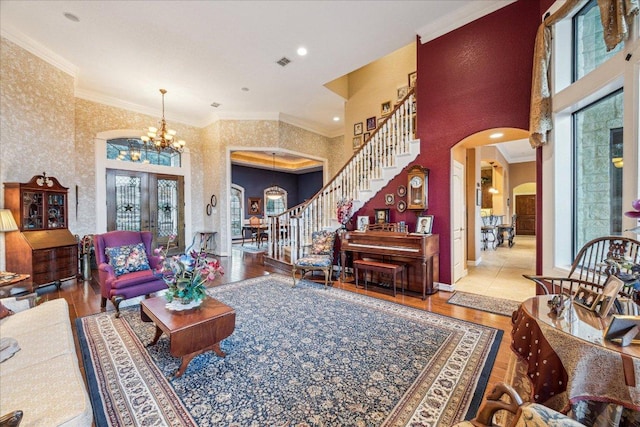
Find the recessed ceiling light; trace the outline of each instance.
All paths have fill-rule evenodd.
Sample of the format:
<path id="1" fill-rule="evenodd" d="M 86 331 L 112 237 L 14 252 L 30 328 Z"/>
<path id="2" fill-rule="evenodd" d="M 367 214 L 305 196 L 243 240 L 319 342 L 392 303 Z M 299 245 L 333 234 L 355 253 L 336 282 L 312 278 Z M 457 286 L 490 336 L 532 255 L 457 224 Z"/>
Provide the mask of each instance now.
<path id="1" fill-rule="evenodd" d="M 504 136 L 504 133 L 500 132 L 496 132 L 498 133 L 494 133 L 490 135 L 491 140 L 492 139 L 496 139 L 501 137 Z"/>
<path id="2" fill-rule="evenodd" d="M 304 47 L 299 47 L 297 50 L 297 54 L 300 56 L 304 56 L 307 55 L 307 49 Z"/>
<path id="3" fill-rule="evenodd" d="M 245 87 L 242 87 L 241 90 L 247 92 L 249 91 L 249 88 Z"/>
<path id="4" fill-rule="evenodd" d="M 65 12 L 64 15 L 66 18 L 74 22 L 79 22 L 80 20 L 77 16 L 71 13 L 67 12 Z"/>
<path id="5" fill-rule="evenodd" d="M 340 121 L 340 117 L 336 116 L 334 118 L 333 116 L 333 121 L 337 122 Z"/>

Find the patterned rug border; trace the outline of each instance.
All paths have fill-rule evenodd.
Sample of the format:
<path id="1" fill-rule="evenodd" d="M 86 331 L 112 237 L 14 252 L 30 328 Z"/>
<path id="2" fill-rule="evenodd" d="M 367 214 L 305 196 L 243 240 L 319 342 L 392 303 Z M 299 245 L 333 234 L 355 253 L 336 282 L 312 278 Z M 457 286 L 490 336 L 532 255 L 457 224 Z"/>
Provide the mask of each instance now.
<path id="1" fill-rule="evenodd" d="M 469 365 L 466 369 L 457 365 L 458 371 L 463 369 L 465 374 L 453 384 L 458 387 L 462 384 L 475 392 L 456 397 L 452 390 L 447 405 L 447 418 L 470 419 L 476 414 L 487 384 L 503 334 L 502 330 L 395 303 L 335 288 L 326 289 L 320 285 L 303 279 L 297 286 L 320 294 L 328 293 L 342 301 L 389 312 L 409 320 L 418 319 L 427 324 L 432 324 L 445 330 L 455 331 L 459 335 L 440 346 L 437 352 L 448 355 L 452 359 L 457 359 L 455 352 L 445 347 L 450 346 L 460 346 L 460 342 L 470 342 L 479 339 L 474 334 L 482 337 L 481 342 L 474 343 L 474 356 L 465 362 Z M 425 403 L 430 394 L 440 389 L 433 384 L 434 377 L 451 372 L 451 366 L 447 369 L 444 365 L 437 373 L 425 368 L 419 376 L 430 376 L 427 380 L 418 378 L 396 405 L 381 425 L 406 425 L 410 422 L 415 422 L 415 412 L 428 412 L 429 406 Z M 182 403 L 172 383 L 168 381 L 147 352 L 143 344 L 136 339 L 137 343 L 133 343 L 141 352 L 148 365 L 154 367 L 146 374 L 158 381 L 153 384 L 165 393 L 161 412 L 173 421 L 170 425 L 197 425 Z M 87 378 L 90 385 L 90 394 L 94 407 L 96 426 L 109 425 L 104 412 L 105 406 L 99 396 L 97 384 L 99 380 L 94 371 L 96 366 L 92 358 L 84 328 L 85 320 L 98 316 L 104 316 L 117 323 L 110 311 L 76 319 Z M 221 285 L 210 289 L 214 295 L 217 289 L 229 290 L 235 287 L 242 287 L 266 280 L 273 280 L 284 286 L 291 286 L 292 278 L 279 274 L 270 274 L 263 276 Z M 120 321 L 126 328 L 130 329 L 127 321 Z M 434 354 L 433 359 L 444 357 Z M 131 331 L 131 336 L 136 337 L 135 332 Z M 128 309 L 135 310 L 136 306 Z"/>
<path id="2" fill-rule="evenodd" d="M 448 300 L 447 303 L 499 315 L 510 317 L 512 316 L 513 311 L 516 311 L 520 304 L 520 302 L 513 300 L 482 295 L 460 291 L 456 291 Z M 457 300 L 461 298 L 461 302 Z"/>

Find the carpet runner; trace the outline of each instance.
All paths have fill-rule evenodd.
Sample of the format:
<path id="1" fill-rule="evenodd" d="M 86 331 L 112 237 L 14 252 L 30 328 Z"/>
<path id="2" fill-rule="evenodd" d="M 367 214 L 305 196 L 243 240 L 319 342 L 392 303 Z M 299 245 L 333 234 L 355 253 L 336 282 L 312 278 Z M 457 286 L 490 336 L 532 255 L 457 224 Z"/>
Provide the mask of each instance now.
<path id="1" fill-rule="evenodd" d="M 220 346 L 227 356 L 223 359 L 210 352 L 194 358 L 182 377 L 169 380 L 181 361 L 169 355 L 166 335 L 154 347 L 144 347 L 153 338 L 155 326 L 140 320 L 139 307 L 125 308 L 118 320 L 111 311 L 77 319 L 78 332 L 97 426 L 140 425 L 262 426 L 331 425 L 403 426 L 410 425 L 451 425 L 474 416 L 482 399 L 503 331 L 333 288 L 326 289 L 321 285 L 303 280 L 293 289 L 291 277 L 274 274 L 209 289 L 210 295 L 236 309 L 236 330 Z"/>
<path id="2" fill-rule="evenodd" d="M 505 316 L 511 317 L 512 313 L 518 309 L 520 302 L 512 300 L 497 298 L 476 294 L 457 291 L 451 296 L 447 302 L 450 304 L 462 306 Z"/>

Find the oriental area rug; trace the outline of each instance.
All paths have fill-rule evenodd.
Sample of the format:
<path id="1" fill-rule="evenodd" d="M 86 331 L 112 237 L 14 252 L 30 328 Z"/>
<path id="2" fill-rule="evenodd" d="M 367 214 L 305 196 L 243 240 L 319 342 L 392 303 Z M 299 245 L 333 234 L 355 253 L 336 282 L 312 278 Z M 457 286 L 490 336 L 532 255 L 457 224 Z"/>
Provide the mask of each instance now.
<path id="1" fill-rule="evenodd" d="M 273 274 L 211 288 L 209 295 L 236 309 L 236 330 L 221 343 L 224 359 L 209 351 L 193 359 L 182 377 L 169 379 L 181 363 L 169 354 L 167 337 L 163 335 L 155 346 L 145 347 L 154 337 L 155 325 L 140 321 L 139 306 L 124 308 L 119 319 L 112 312 L 83 317 L 76 321 L 97 426 L 135 425 L 266 426 L 336 426 L 340 425 L 393 426 L 446 426 L 474 416 L 481 401 L 502 335 L 502 331 L 354 293 L 303 280 L 293 289 L 291 277 Z"/>
<path id="2" fill-rule="evenodd" d="M 487 312 L 511 317 L 514 311 L 517 311 L 520 303 L 516 301 L 463 292 L 457 291 L 451 296 L 447 302 L 450 304 L 457 305 Z"/>

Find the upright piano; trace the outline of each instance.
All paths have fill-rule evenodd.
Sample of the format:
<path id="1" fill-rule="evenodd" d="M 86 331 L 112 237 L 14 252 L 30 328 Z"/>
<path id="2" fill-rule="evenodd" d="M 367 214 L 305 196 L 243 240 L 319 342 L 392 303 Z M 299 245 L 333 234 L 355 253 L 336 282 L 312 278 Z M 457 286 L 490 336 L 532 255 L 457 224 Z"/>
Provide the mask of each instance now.
<path id="1" fill-rule="evenodd" d="M 408 282 L 405 287 L 411 291 L 421 293 L 424 300 L 428 294 L 433 294 L 438 291 L 437 284 L 439 277 L 439 235 L 386 231 L 351 231 L 343 234 L 341 241 L 341 265 L 345 266 L 347 252 L 352 252 L 353 260 L 362 259 L 375 259 L 389 263 L 406 264 L 408 271 Z M 344 281 L 344 269 L 342 267 L 341 280 Z"/>

